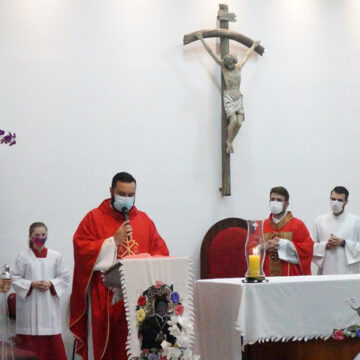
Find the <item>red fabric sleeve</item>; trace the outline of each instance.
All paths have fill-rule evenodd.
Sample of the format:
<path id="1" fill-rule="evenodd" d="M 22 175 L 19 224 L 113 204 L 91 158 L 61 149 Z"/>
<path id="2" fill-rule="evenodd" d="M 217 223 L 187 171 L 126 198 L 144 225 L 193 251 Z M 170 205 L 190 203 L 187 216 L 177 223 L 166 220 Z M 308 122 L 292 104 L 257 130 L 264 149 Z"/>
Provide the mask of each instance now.
<path id="1" fill-rule="evenodd" d="M 165 242 L 159 234 L 157 230 L 153 221 L 151 221 L 150 226 L 151 245 L 150 254 L 153 255 L 158 255 L 169 256 L 169 251 Z"/>
<path id="2" fill-rule="evenodd" d="M 303 275 L 311 275 L 311 264 L 313 252 L 313 241 L 308 230 L 305 225 L 302 221 L 298 220 L 298 224 L 297 229 L 294 233 L 297 237 L 293 239 L 293 243 L 296 249 L 300 263 L 301 269 Z"/>
<path id="3" fill-rule="evenodd" d="M 51 284 L 50 288 L 50 292 L 52 296 L 56 296 L 57 294 L 55 288 L 53 284 Z"/>

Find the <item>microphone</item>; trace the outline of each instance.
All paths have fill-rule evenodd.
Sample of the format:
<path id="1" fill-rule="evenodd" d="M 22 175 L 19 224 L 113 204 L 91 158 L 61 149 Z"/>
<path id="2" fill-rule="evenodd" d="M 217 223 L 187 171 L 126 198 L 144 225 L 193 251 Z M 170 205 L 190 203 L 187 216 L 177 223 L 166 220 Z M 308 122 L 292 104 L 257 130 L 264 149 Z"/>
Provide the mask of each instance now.
<path id="1" fill-rule="evenodd" d="M 129 221 L 129 211 L 127 207 L 123 207 L 121 210 L 121 212 L 123 215 L 125 219 L 125 221 Z M 127 236 L 128 240 L 131 240 L 131 236 Z"/>
<path id="2" fill-rule="evenodd" d="M 121 212 L 123 215 L 125 219 L 125 221 L 128 221 L 129 219 L 129 209 L 128 211 L 127 207 L 123 207 L 121 210 Z"/>

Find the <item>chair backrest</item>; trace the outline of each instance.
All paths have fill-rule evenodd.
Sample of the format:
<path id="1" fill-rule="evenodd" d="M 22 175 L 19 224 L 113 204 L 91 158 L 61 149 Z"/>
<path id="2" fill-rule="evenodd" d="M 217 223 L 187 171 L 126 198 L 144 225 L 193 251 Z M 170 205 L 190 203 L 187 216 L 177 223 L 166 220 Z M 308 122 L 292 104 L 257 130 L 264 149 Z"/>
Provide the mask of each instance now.
<path id="1" fill-rule="evenodd" d="M 245 246 L 247 235 L 247 221 L 239 218 L 227 218 L 216 223 L 209 229 L 204 238 L 202 243 L 200 260 L 201 264 L 201 279 L 216 278 L 244 277 L 247 270 L 247 266 L 245 254 Z"/>

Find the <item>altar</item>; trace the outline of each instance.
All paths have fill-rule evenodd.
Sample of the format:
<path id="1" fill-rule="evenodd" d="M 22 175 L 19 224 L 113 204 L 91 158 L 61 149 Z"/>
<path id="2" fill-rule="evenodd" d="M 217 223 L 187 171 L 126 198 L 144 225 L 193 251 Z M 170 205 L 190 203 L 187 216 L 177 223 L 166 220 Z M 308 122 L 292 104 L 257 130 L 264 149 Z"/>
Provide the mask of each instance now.
<path id="1" fill-rule="evenodd" d="M 300 354 L 305 347 L 311 347 L 312 351 L 347 346 L 348 359 L 353 359 L 360 350 L 360 338 L 336 341 L 331 338 L 334 330 L 347 328 L 351 326 L 360 324 L 360 275 L 334 275 L 326 276 L 269 277 L 268 282 L 255 284 L 244 283 L 242 278 L 200 280 L 195 283 L 194 295 L 196 319 L 195 324 L 196 333 L 195 350 L 203 359 L 212 360 L 224 359 L 228 360 L 255 359 L 255 352 L 260 359 L 262 349 L 272 347 L 272 351 L 267 351 L 267 360 L 271 352 L 285 344 L 283 348 L 288 348 L 288 352 L 299 353 L 299 357 L 292 356 L 292 359 L 311 359 Z M 312 359 L 323 359 L 313 353 Z M 335 357 L 339 360 L 343 357 Z"/>

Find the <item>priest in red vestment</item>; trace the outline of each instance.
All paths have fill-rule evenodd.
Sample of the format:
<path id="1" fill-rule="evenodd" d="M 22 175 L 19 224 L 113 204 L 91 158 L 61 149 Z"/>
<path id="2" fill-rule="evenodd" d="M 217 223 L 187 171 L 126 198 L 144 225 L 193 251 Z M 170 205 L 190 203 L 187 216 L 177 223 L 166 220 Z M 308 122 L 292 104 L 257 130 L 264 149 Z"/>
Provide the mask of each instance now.
<path id="1" fill-rule="evenodd" d="M 113 292 L 103 285 L 102 273 L 118 258 L 139 253 L 149 253 L 153 255 L 169 255 L 166 244 L 159 234 L 152 220 L 143 212 L 138 210 L 134 205 L 136 186 L 136 181 L 133 176 L 125 172 L 121 172 L 114 176 L 110 190 L 111 198 L 103 201 L 98 208 L 91 210 L 81 222 L 74 236 L 74 258 L 75 262 L 72 292 L 70 302 L 70 329 L 77 340 L 76 352 L 85 360 L 116 360 L 123 360 L 127 359 L 125 344 L 127 337 L 127 326 L 123 300 L 112 305 Z M 127 212 L 129 220 L 124 219 Z"/>
<path id="2" fill-rule="evenodd" d="M 304 275 L 311 275 L 311 263 L 313 251 L 313 241 L 304 223 L 300 220 L 294 217 L 291 212 L 287 212 L 289 201 L 289 192 L 283 187 L 276 187 L 271 189 L 269 206 L 271 213 L 270 217 L 264 221 L 263 229 L 267 252 L 264 263 L 264 271 L 266 276 L 281 276 Z"/>

